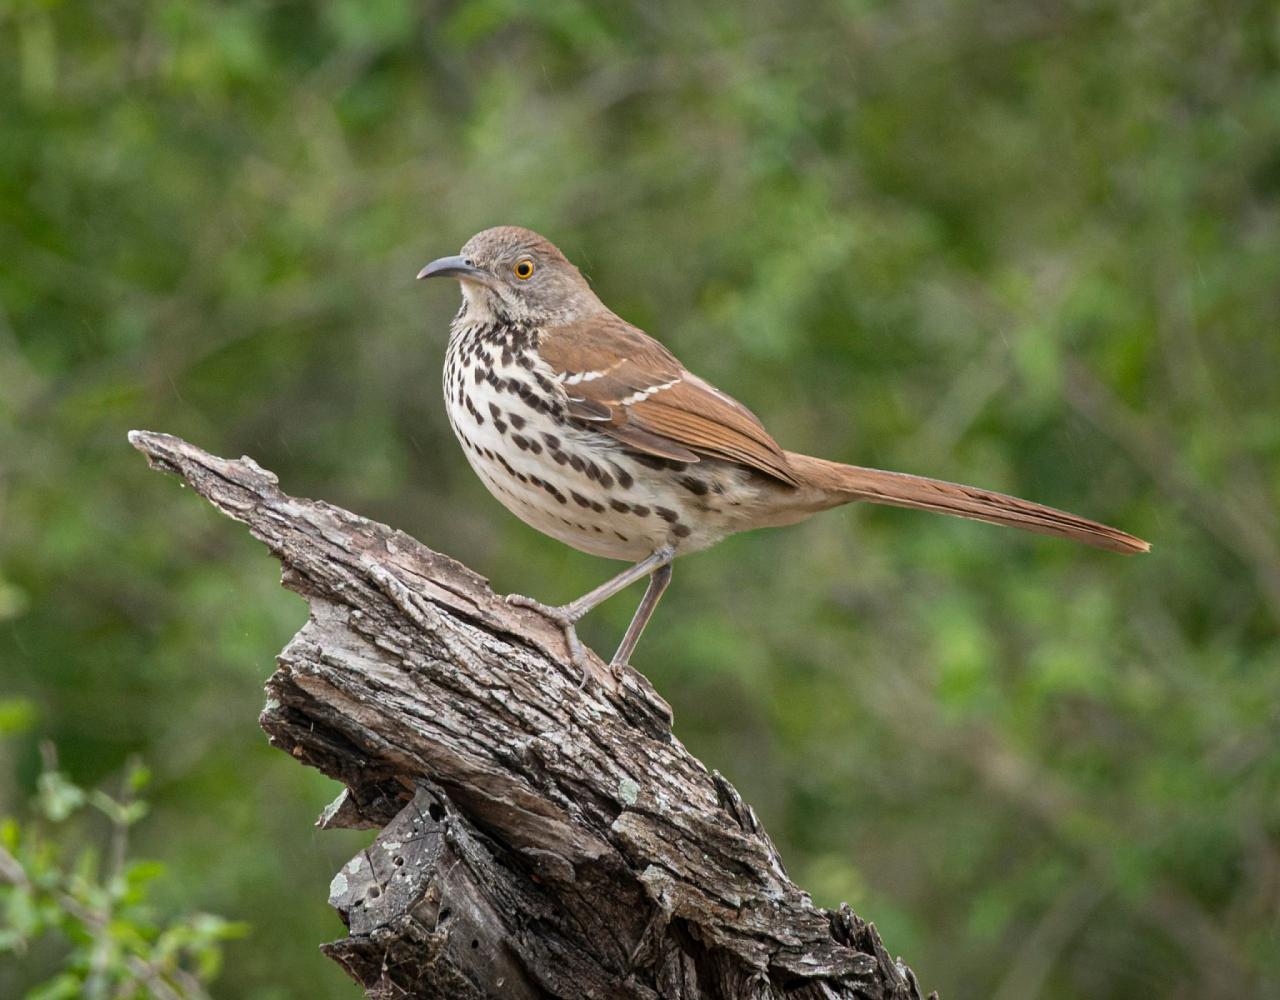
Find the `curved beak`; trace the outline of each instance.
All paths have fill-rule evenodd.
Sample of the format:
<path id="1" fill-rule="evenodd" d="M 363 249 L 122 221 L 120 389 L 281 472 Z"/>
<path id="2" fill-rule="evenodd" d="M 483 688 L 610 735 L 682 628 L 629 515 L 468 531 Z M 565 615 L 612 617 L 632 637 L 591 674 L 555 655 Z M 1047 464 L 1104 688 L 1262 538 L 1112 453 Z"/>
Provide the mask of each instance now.
<path id="1" fill-rule="evenodd" d="M 457 255 L 439 258 L 426 265 L 417 275 L 418 280 L 435 277 L 445 277 L 478 282 L 484 284 L 491 284 L 491 277 L 487 272 L 475 267 L 464 256 Z"/>

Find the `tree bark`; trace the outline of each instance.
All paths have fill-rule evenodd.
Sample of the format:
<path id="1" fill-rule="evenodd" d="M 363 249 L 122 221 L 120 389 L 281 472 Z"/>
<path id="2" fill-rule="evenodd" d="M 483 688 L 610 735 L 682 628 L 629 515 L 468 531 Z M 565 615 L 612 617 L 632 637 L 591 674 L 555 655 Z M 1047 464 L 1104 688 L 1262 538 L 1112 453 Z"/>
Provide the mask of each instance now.
<path id="1" fill-rule="evenodd" d="M 617 676 L 592 655 L 586 685 L 569 661 L 560 628 L 537 613 L 505 603 L 476 573 L 398 531 L 321 502 L 291 497 L 252 459 L 223 460 L 169 435 L 136 430 L 129 438 L 154 467 L 177 475 L 220 510 L 243 524 L 281 560 L 283 584 L 309 601 L 310 618 L 279 655 L 260 722 L 272 744 L 346 785 L 318 825 L 381 829 L 372 843 L 333 877 L 328 898 L 350 930 L 347 938 L 322 946 L 374 998 L 849 998 L 922 1000 L 912 970 L 887 954 L 875 929 L 844 906 L 834 913 L 817 907 L 786 875 L 781 859 L 755 815 L 726 780 L 694 759 L 671 733 L 671 710 L 643 676 L 629 668 Z"/>

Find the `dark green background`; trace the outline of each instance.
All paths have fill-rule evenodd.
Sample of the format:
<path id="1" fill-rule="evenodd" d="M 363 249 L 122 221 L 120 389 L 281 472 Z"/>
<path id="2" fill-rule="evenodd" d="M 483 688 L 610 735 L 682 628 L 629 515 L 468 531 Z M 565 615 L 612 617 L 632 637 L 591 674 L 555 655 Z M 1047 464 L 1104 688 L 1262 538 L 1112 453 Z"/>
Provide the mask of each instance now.
<path id="1" fill-rule="evenodd" d="M 314 832 L 310 824 L 335 787 L 267 746 L 255 722 L 273 655 L 305 618 L 303 602 L 278 588 L 277 566 L 246 533 L 152 471 L 124 440 L 133 426 L 176 432 L 220 454 L 252 454 L 290 489 L 390 522 L 490 575 L 496 588 L 565 601 L 617 569 L 533 534 L 487 496 L 449 435 L 438 377 L 456 289 L 414 284 L 417 268 L 494 223 L 527 224 L 557 241 L 617 312 L 666 341 L 689 366 L 749 403 L 788 448 L 1005 489 L 1120 525 L 1154 541 L 1152 555 L 1133 559 L 913 512 L 844 509 L 797 528 L 736 538 L 678 566 L 672 589 L 634 660 L 674 705 L 677 735 L 754 803 L 798 881 L 824 905 L 849 900 L 945 999 L 1280 996 L 1280 329 L 1280 17 L 1274 4 L 1185 0 L 759 5 L 484 0 L 466 4 L 3 0 L 0 25 L 0 695 L 34 702 L 35 724 L 0 744 L 0 802 L 20 810 L 37 770 L 36 740 L 51 737 L 77 781 L 103 780 L 136 751 L 156 770 L 154 814 L 139 827 L 135 850 L 170 863 L 162 901 L 252 921 L 214 990 L 224 998 L 353 997 L 355 990 L 315 946 L 342 933 L 324 900 L 330 875 L 368 836 Z M 639 596 L 628 593 L 589 618 L 585 639 L 610 650 Z M 0 972 L 1 993 L 48 969 Z"/>

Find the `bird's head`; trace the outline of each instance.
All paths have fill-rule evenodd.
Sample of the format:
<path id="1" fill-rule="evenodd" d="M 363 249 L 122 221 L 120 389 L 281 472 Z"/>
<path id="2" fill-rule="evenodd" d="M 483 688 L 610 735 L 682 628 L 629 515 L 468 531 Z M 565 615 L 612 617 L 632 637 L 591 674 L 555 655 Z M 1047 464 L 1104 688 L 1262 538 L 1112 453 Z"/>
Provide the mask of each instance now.
<path id="1" fill-rule="evenodd" d="M 418 272 L 417 278 L 450 277 L 460 281 L 468 312 L 478 319 L 494 316 L 533 325 L 572 321 L 602 309 L 602 305 L 578 270 L 552 243 L 533 231 L 517 227 L 497 227 L 482 231 L 467 241 L 459 255 L 439 258 Z"/>

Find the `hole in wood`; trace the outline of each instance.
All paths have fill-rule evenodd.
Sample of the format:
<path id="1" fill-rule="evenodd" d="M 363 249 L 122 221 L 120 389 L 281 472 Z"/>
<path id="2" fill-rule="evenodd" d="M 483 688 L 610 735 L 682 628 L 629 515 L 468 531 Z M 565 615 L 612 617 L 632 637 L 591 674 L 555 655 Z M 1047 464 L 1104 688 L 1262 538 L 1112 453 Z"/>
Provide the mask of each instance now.
<path id="1" fill-rule="evenodd" d="M 428 810 L 429 815 L 432 820 L 438 822 L 444 818 L 445 813 L 443 807 L 438 803 L 433 802 L 430 806 Z"/>

